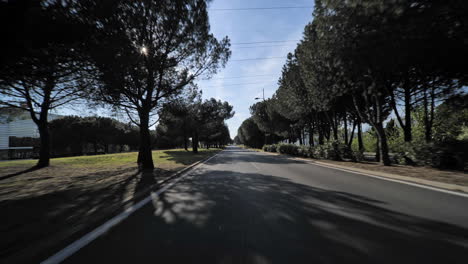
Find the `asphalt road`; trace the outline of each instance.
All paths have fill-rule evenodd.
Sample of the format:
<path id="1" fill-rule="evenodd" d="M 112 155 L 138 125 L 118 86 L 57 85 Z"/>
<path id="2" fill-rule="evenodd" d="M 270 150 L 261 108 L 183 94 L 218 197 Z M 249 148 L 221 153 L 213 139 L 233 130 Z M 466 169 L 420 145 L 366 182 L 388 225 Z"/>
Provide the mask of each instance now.
<path id="1" fill-rule="evenodd" d="M 395 263 L 468 263 L 468 198 L 317 166 L 285 158 L 231 147 L 224 151 L 125 220 L 113 229 L 67 259 L 65 263 Z"/>

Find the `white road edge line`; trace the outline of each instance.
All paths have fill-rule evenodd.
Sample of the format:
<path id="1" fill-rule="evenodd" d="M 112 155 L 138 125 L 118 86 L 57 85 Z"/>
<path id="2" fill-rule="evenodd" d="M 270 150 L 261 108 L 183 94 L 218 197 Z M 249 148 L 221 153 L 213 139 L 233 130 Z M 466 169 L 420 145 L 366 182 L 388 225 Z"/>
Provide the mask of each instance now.
<path id="1" fill-rule="evenodd" d="M 459 196 L 466 197 L 468 198 L 468 194 L 463 193 L 444 189 L 430 186 L 422 184 L 415 183 L 407 181 L 389 178 L 387 177 L 379 176 L 361 172 L 330 166 L 328 166 L 321 164 L 312 163 L 306 160 L 299 159 L 293 158 L 293 159 L 301 161 L 305 161 L 308 163 L 307 164 L 328 168 L 343 171 L 356 174 L 362 175 L 379 179 L 394 182 L 400 183 L 413 186 L 427 189 L 431 190 L 450 194 Z"/>
<path id="2" fill-rule="evenodd" d="M 54 264 L 59 263 L 63 261 L 99 237 L 107 232 L 112 228 L 127 218 L 136 211 L 151 201 L 156 197 L 171 187 L 184 178 L 192 173 L 202 165 L 218 155 L 223 152 L 223 150 L 188 170 L 171 182 L 167 184 L 163 187 L 154 192 L 152 192 L 144 199 L 126 209 L 125 211 L 107 221 L 103 224 L 80 238 L 50 257 L 45 260 L 40 263 L 42 264 Z"/>

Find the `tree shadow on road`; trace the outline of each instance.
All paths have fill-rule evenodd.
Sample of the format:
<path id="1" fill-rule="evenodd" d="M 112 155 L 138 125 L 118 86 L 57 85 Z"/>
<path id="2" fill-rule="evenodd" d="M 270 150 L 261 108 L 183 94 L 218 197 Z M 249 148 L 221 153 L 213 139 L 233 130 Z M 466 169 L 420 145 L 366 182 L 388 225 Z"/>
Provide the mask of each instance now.
<path id="1" fill-rule="evenodd" d="M 218 170 L 203 171 L 199 169 L 199 174 L 181 182 L 154 200 L 151 206 L 144 207 L 109 234 L 101 238 L 72 258 L 69 262 L 82 263 L 88 260 L 115 262 L 150 262 L 156 260 L 166 263 L 465 263 L 468 256 L 468 229 L 449 224 L 400 213 L 385 208 L 384 202 L 358 195 L 302 185 L 283 178 L 259 174 L 252 174 Z"/>
<path id="2" fill-rule="evenodd" d="M 168 176 L 172 172 L 156 168 L 153 172 L 138 171 L 135 166 L 107 171 L 102 171 L 73 177 L 69 182 L 48 184 L 44 181 L 44 177 L 32 178 L 28 182 L 29 186 L 22 186 L 31 190 L 23 193 L 8 194 L 6 190 L 1 190 L 4 199 L 0 200 L 0 210 L 8 213 L 8 217 L 3 217 L 0 221 L 0 229 L 2 236 L 0 243 L 0 259 L 12 259 L 10 263 L 33 259 L 39 261 L 66 245 L 60 241 L 70 242 L 76 239 L 86 231 L 107 219 L 111 216 L 121 211 L 125 204 L 131 204 L 133 198 L 140 198 L 149 191 L 149 187 L 156 184 L 157 180 Z"/>

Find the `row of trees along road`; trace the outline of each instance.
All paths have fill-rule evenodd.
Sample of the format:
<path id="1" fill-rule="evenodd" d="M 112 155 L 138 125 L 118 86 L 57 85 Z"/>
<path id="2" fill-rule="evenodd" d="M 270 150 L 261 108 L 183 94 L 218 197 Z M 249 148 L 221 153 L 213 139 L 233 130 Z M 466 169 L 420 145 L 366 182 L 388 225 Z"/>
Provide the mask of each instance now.
<path id="1" fill-rule="evenodd" d="M 237 141 L 242 143 L 242 137 L 267 137 L 258 139 L 271 143 L 275 142 L 273 135 L 292 140 L 302 140 L 304 131 L 308 131 L 310 144 L 324 144 L 324 140 L 336 140 L 350 147 L 357 133 L 359 151 L 365 151 L 362 136 L 362 124 L 368 124 L 377 137 L 377 155 L 383 164 L 390 165 L 388 136 L 384 126 L 391 117 L 395 118 L 404 135 L 404 141 L 409 144 L 414 140 L 415 112 L 422 113 L 425 142 L 434 140 L 433 129 L 437 106 L 449 98 L 464 92 L 463 86 L 467 83 L 467 62 L 468 48 L 466 34 L 468 26 L 468 5 L 462 1 L 455 0 L 441 1 L 414 0 L 410 1 L 359 0 L 341 1 L 316 0 L 312 21 L 305 28 L 303 38 L 294 53 L 290 54 L 283 68 L 278 89 L 271 99 L 256 104 L 251 107 L 252 119 L 246 120 L 239 130 Z M 255 132 L 252 121 L 262 133 Z M 453 125 L 462 127 L 463 123 Z"/>
<path id="2" fill-rule="evenodd" d="M 140 141 L 138 161 L 142 169 L 154 169 L 149 128 L 163 104 L 170 101 L 201 75 L 208 77 L 225 65 L 230 55 L 228 37 L 218 41 L 211 33 L 207 13 L 208 0 L 180 0 L 168 1 L 146 0 L 107 0 L 103 1 L 82 0 L 2 1 L 0 5 L 2 44 L 2 56 L 0 83 L 0 104 L 29 111 L 40 132 L 41 146 L 37 167 L 49 166 L 50 142 L 48 114 L 51 110 L 77 100 L 93 101 L 113 106 L 117 110 L 124 112 L 139 128 Z"/>
<path id="3" fill-rule="evenodd" d="M 138 150 L 138 137 L 139 131 L 137 127 L 129 123 L 124 123 L 112 118 L 93 116 L 89 117 L 69 116 L 64 116 L 50 122 L 49 127 L 51 138 L 51 156 L 55 157 L 72 156 L 90 154 L 111 153 L 135 150 Z M 21 147 L 32 146 L 35 148 L 40 148 L 40 140 L 36 138 L 24 137 L 10 137 L 10 146 L 15 147 Z"/>
<path id="4" fill-rule="evenodd" d="M 217 147 L 229 144 L 231 140 L 228 128 L 224 121 L 234 116 L 233 107 L 226 102 L 222 102 L 213 98 L 209 100 L 202 101 L 200 92 L 195 89 L 190 89 L 183 95 L 172 101 L 165 104 L 161 111 L 161 119 L 157 128 L 157 145 L 162 148 L 183 146 L 187 151 L 190 137 L 192 141 L 193 152 L 197 154 L 199 142 L 203 142 L 208 149 L 211 146 Z"/>

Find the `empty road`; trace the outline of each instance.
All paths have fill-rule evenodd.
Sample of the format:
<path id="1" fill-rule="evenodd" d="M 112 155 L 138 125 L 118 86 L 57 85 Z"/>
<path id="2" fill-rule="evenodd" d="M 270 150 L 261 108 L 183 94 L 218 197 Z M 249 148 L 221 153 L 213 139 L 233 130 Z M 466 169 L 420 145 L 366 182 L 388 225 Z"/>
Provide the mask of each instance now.
<path id="1" fill-rule="evenodd" d="M 192 172 L 184 179 L 136 212 L 106 234 L 100 237 L 67 259 L 66 263 L 330 263 L 468 263 L 468 198 L 427 189 L 322 167 L 278 156 L 230 147 Z"/>

